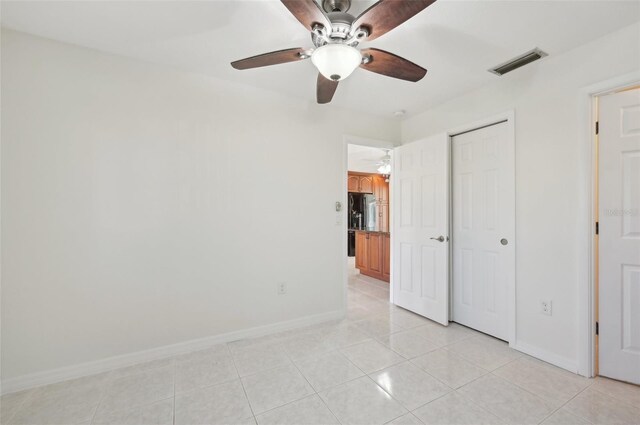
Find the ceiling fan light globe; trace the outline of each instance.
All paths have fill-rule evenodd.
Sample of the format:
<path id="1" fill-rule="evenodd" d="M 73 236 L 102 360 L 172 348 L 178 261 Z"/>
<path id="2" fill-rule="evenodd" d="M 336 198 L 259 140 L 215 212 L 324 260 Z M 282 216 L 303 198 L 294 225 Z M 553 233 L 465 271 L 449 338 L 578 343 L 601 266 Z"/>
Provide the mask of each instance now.
<path id="1" fill-rule="evenodd" d="M 348 77 L 362 62 L 362 57 L 360 53 L 356 48 L 343 44 L 327 44 L 316 49 L 313 53 L 311 57 L 312 62 L 323 76 L 328 79 L 334 81 L 339 81 Z"/>
<path id="2" fill-rule="evenodd" d="M 378 169 L 377 169 L 380 174 L 386 175 L 390 174 L 391 169 L 391 165 L 389 163 L 381 165 Z"/>

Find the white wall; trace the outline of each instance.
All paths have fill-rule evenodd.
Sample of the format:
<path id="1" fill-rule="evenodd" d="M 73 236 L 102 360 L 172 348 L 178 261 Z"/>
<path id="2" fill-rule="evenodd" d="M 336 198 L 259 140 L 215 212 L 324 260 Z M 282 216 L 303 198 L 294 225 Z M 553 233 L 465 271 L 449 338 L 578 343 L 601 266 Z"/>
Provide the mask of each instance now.
<path id="1" fill-rule="evenodd" d="M 80 363 L 307 316 L 337 312 L 343 308 L 342 271 L 344 226 L 336 226 L 334 204 L 343 195 L 343 134 L 393 141 L 399 139 L 399 122 L 288 99 L 272 93 L 196 75 L 176 72 L 158 66 L 3 30 L 2 47 L 2 381 Z M 288 282 L 288 295 L 277 296 L 276 282 Z"/>
<path id="2" fill-rule="evenodd" d="M 569 369 L 578 370 L 580 356 L 586 353 L 578 338 L 580 327 L 587 324 L 579 322 L 579 291 L 588 287 L 588 219 L 589 207 L 590 139 L 588 135 L 587 103 L 589 98 L 583 88 L 614 77 L 640 70 L 640 26 L 636 24 L 556 57 L 550 56 L 534 64 L 502 77 L 496 77 L 497 82 L 405 120 L 402 125 L 402 139 L 405 143 L 450 130 L 510 110 L 515 110 L 516 144 L 516 235 L 517 347 Z M 540 314 L 540 300 L 553 300 L 553 316 Z"/>

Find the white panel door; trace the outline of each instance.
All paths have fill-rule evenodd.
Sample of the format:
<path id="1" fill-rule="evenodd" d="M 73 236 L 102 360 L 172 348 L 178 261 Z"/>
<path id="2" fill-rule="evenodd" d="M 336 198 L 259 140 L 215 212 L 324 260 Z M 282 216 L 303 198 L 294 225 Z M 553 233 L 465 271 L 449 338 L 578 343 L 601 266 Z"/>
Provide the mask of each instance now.
<path id="1" fill-rule="evenodd" d="M 393 229 L 391 234 L 393 242 L 393 302 L 399 306 L 438 322 L 446 326 L 449 318 L 448 281 L 448 215 L 448 168 L 449 161 L 446 135 L 440 135 L 396 148 L 393 157 L 394 163 L 392 180 L 393 208 Z"/>
<path id="2" fill-rule="evenodd" d="M 599 115 L 599 306 L 599 370 L 601 375 L 621 380 L 640 384 L 640 88 L 601 97 Z"/>
<path id="3" fill-rule="evenodd" d="M 507 341 L 509 334 L 508 305 L 509 283 L 513 281 L 515 273 L 515 240 L 514 147 L 507 122 L 505 122 L 452 137 L 452 207 L 453 215 L 452 226 L 453 320 L 464 325 Z"/>

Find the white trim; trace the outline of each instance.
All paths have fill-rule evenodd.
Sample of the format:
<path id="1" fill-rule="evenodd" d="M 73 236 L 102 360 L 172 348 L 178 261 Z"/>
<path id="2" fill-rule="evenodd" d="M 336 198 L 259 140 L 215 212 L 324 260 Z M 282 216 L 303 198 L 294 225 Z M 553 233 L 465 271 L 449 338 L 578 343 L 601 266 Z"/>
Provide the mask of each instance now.
<path id="1" fill-rule="evenodd" d="M 593 108 L 594 98 L 630 86 L 638 84 L 640 80 L 640 72 L 637 71 L 606 80 L 584 88 L 580 91 L 580 103 L 584 106 L 581 114 L 582 126 L 582 139 L 588 141 L 589 145 L 583 150 L 585 157 L 582 162 L 585 166 L 583 171 L 586 179 L 587 194 L 582 209 L 587 212 L 583 217 L 582 227 L 585 229 L 583 247 L 583 255 L 585 267 L 581 267 L 578 272 L 578 280 L 579 284 L 578 293 L 579 300 L 578 307 L 578 321 L 579 325 L 578 340 L 578 373 L 583 376 L 592 377 L 595 371 L 595 343 L 594 339 L 595 329 L 595 322 L 594 318 L 595 300 L 594 287 L 595 283 L 593 233 L 593 229 L 595 213 L 594 209 L 595 171 L 594 133 L 592 126 L 595 116 Z"/>
<path id="2" fill-rule="evenodd" d="M 550 352 L 528 344 L 516 340 L 515 344 L 509 344 L 512 348 L 553 365 L 569 371 L 573 373 L 577 373 L 578 368 L 576 364 L 573 360 Z"/>
<path id="3" fill-rule="evenodd" d="M 581 116 L 582 128 L 581 140 L 586 140 L 590 144 L 581 149 L 584 179 L 586 189 L 582 209 L 585 213 L 581 218 L 580 226 L 584 229 L 581 253 L 583 267 L 578 268 L 578 338 L 577 373 L 584 376 L 590 377 L 594 376 L 595 369 L 595 323 L 594 316 L 595 300 L 594 287 L 595 283 L 593 234 L 594 218 L 594 178 L 595 154 L 594 150 L 595 136 L 592 126 L 594 117 L 593 103 L 594 97 L 602 95 L 631 86 L 636 85 L 640 82 L 640 70 L 609 79 L 608 79 L 581 89 L 579 93 L 579 102 L 582 106 Z"/>
<path id="4" fill-rule="evenodd" d="M 104 372 L 145 362 L 170 357 L 175 355 L 207 348 L 217 344 L 248 338 L 253 338 L 313 325 L 325 322 L 344 318 L 344 311 L 339 310 L 271 324 L 188 341 L 108 358 L 21 376 L 2 381 L 2 395 L 31 388 Z"/>
<path id="5" fill-rule="evenodd" d="M 365 138 L 356 136 L 348 135 L 344 135 L 343 138 L 345 145 L 351 144 L 371 147 L 375 147 L 389 149 L 396 147 L 396 145 L 392 142 L 376 139 Z"/>
<path id="6" fill-rule="evenodd" d="M 342 238 L 343 262 L 343 305 L 346 312 L 347 306 L 348 270 L 348 256 L 347 245 L 348 233 L 347 229 L 348 221 L 348 212 L 346 207 L 348 203 L 348 145 L 350 144 L 388 149 L 392 149 L 397 146 L 392 142 L 349 135 L 343 135 L 343 153 L 342 176 L 342 187 L 341 192 L 343 209 L 342 220 L 344 230 Z M 390 302 L 393 303 L 393 278 L 391 274 L 390 281 Z M 391 214 L 391 208 L 389 208 L 389 221 L 390 229 L 393 218 Z M 391 246 L 393 246 L 393 231 L 390 235 L 391 241 Z M 393 194 L 390 190 L 390 205 L 392 205 L 392 198 Z M 391 249 L 391 260 L 393 256 L 393 249 Z"/>
<path id="7" fill-rule="evenodd" d="M 514 348 L 517 340 L 516 329 L 516 300 L 517 242 L 516 225 L 517 221 L 516 210 L 516 177 L 515 173 L 516 161 L 515 151 L 516 147 L 515 142 L 515 110 L 509 110 L 502 113 L 455 128 L 446 132 L 448 138 L 449 148 L 451 152 L 451 141 L 453 136 L 460 133 L 474 130 L 506 120 L 508 134 L 511 151 L 510 156 L 511 164 L 513 165 L 512 174 L 512 179 L 513 185 L 511 189 L 514 193 L 511 209 L 514 218 L 512 231 L 513 237 L 513 265 L 512 276 L 508 279 L 509 285 L 507 289 L 508 293 L 507 297 L 508 309 L 507 315 L 508 319 L 508 340 L 510 347 Z M 453 316 L 453 306 L 452 297 L 449 295 L 450 309 L 450 320 Z M 452 286 L 452 273 L 450 273 L 450 295 Z M 453 254 L 450 250 L 450 265 L 452 264 Z M 452 155 L 449 154 L 450 170 L 451 168 Z M 450 215 L 449 225 L 454 221 Z M 451 206 L 449 215 L 453 214 L 453 209 Z M 452 201 L 450 192 L 449 196 L 451 204 Z"/>

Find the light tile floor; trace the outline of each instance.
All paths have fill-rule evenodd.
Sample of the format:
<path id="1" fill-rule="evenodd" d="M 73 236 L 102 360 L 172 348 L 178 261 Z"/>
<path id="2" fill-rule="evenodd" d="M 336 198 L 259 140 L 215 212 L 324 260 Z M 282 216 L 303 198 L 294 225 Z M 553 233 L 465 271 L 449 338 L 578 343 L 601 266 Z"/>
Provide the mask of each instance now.
<path id="1" fill-rule="evenodd" d="M 144 425 L 235 424 L 480 424 L 640 424 L 640 388 L 603 378 L 586 379 L 512 350 L 505 343 L 454 323 L 444 327 L 388 303 L 388 284 L 351 272 L 348 291 L 348 317 L 344 320 L 254 339 L 237 341 L 196 352 L 116 370 L 111 372 L 6 395 L 1 398 L 0 420 L 1 424 L 83 424 Z"/>

